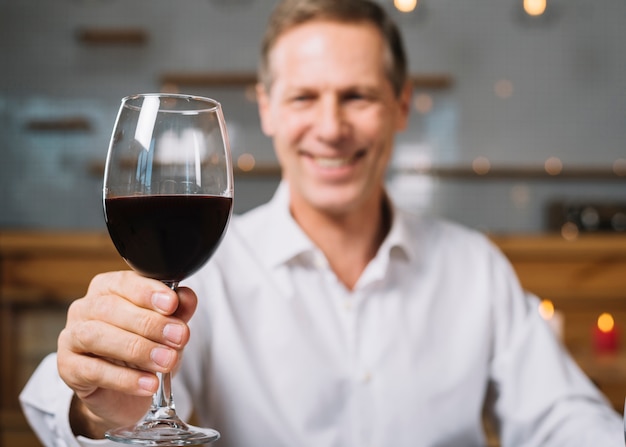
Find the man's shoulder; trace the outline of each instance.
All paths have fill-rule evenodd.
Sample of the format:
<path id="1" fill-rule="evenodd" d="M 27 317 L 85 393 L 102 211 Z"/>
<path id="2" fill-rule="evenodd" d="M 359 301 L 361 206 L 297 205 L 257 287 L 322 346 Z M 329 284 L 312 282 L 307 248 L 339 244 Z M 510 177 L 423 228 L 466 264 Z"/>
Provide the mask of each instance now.
<path id="1" fill-rule="evenodd" d="M 399 209 L 397 214 L 402 224 L 414 239 L 424 239 L 422 238 L 448 240 L 452 238 L 456 241 L 472 241 L 479 243 L 488 239 L 483 231 L 465 225 L 440 216 L 426 215 L 417 214 L 405 210 Z"/>
<path id="2" fill-rule="evenodd" d="M 422 215 L 400 210 L 398 217 L 406 238 L 405 241 L 411 246 L 411 250 L 415 253 L 420 253 L 424 256 L 430 256 L 434 254 L 455 256 L 469 256 L 486 255 L 490 256 L 497 250 L 487 235 L 482 231 L 448 219 L 444 217 Z"/>

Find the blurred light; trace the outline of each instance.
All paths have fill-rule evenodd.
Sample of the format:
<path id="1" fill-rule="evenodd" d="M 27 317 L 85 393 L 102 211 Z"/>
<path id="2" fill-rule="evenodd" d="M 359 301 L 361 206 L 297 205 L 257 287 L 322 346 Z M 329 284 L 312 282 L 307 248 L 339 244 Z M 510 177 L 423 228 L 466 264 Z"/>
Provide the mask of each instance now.
<path id="1" fill-rule="evenodd" d="M 472 168 L 475 173 L 479 175 L 484 175 L 486 174 L 490 171 L 491 167 L 490 161 L 485 157 L 482 156 L 475 158 L 472 163 Z"/>
<path id="2" fill-rule="evenodd" d="M 237 167 L 242 171 L 247 172 L 251 171 L 254 167 L 256 163 L 255 159 L 253 155 L 248 153 L 244 153 L 237 158 Z"/>
<path id="3" fill-rule="evenodd" d="M 433 100 L 431 95 L 424 93 L 420 93 L 415 97 L 414 102 L 414 106 L 417 111 L 422 114 L 427 114 L 432 110 L 433 106 Z"/>
<path id="4" fill-rule="evenodd" d="M 523 0 L 523 6 L 524 10 L 528 15 L 533 16 L 538 16 L 542 15 L 545 11 L 547 6 L 547 0 Z"/>
<path id="5" fill-rule="evenodd" d="M 598 328 L 603 332 L 609 332 L 613 330 L 614 326 L 614 320 L 613 316 L 609 313 L 603 313 L 598 317 L 597 324 Z"/>
<path id="6" fill-rule="evenodd" d="M 614 161 L 612 167 L 615 174 L 619 176 L 626 176 L 626 159 L 622 158 L 621 158 Z"/>
<path id="7" fill-rule="evenodd" d="M 622 232 L 622 231 L 626 231 L 626 213 L 621 212 L 617 212 L 612 216 L 611 221 L 611 225 L 614 230 Z"/>
<path id="8" fill-rule="evenodd" d="M 394 0 L 394 7 L 401 12 L 405 12 L 405 13 L 413 11 L 417 6 L 418 1 L 416 0 Z"/>
<path id="9" fill-rule="evenodd" d="M 511 81 L 507 80 L 498 80 L 494 86 L 494 90 L 497 96 L 502 99 L 506 99 L 511 97 L 513 93 L 513 85 Z"/>
<path id="10" fill-rule="evenodd" d="M 555 311 L 554 304 L 549 300 L 545 299 L 540 302 L 538 309 L 539 313 L 544 320 L 548 320 L 552 318 L 554 315 Z"/>
<path id="11" fill-rule="evenodd" d="M 511 199 L 515 206 L 519 209 L 523 208 L 529 204 L 530 200 L 530 188 L 525 184 L 521 184 L 514 185 L 511 190 L 510 195 Z"/>
<path id="12" fill-rule="evenodd" d="M 556 157 L 551 157 L 546 160 L 546 161 L 544 165 L 545 171 L 550 175 L 557 175 L 561 173 L 563 168 L 563 165 L 560 159 Z"/>
<path id="13" fill-rule="evenodd" d="M 566 240 L 570 241 L 574 240 L 578 237 L 579 233 L 579 231 L 578 227 L 575 223 L 571 222 L 567 222 L 562 225 L 561 230 L 561 236 Z"/>
<path id="14" fill-rule="evenodd" d="M 586 206 L 588 207 L 583 208 L 580 214 L 580 219 L 582 224 L 585 229 L 590 230 L 596 230 L 600 223 L 600 216 L 597 210 L 590 206 Z"/>

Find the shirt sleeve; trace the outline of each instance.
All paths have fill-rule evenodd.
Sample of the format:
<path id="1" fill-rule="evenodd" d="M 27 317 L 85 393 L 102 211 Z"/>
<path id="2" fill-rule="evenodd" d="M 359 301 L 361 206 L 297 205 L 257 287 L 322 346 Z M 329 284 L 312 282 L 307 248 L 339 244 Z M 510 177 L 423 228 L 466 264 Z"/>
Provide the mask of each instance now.
<path id="1" fill-rule="evenodd" d="M 575 445 L 579 447 L 610 446 L 624 446 L 624 436 L 621 418 L 578 366 L 536 310 L 540 300 L 522 291 L 508 262 L 496 259 L 496 274 L 503 280 L 495 287 L 500 287 L 494 305 L 495 328 L 496 332 L 492 373 L 495 396 L 494 413 L 501 423 L 499 431 L 503 447 L 543 446 L 552 447 Z"/>
<path id="2" fill-rule="evenodd" d="M 109 440 L 93 440 L 81 436 L 77 437 L 73 434 L 69 421 L 69 409 L 73 396 L 73 392 L 63 381 L 57 373 L 56 354 L 49 354 L 41 363 L 33 374 L 20 395 L 20 401 L 25 417 L 43 445 L 53 447 L 73 447 L 118 446 Z"/>

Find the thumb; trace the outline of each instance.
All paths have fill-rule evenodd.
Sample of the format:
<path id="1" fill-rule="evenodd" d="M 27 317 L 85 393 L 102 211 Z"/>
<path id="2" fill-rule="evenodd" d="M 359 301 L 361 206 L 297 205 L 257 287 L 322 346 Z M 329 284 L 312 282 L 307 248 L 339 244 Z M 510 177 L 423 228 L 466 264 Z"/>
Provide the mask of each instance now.
<path id="1" fill-rule="evenodd" d="M 194 313 L 197 307 L 197 296 L 193 290 L 187 287 L 179 287 L 176 291 L 178 295 L 179 299 L 179 303 L 177 308 L 173 315 L 174 316 L 181 319 L 186 323 L 190 320 Z"/>

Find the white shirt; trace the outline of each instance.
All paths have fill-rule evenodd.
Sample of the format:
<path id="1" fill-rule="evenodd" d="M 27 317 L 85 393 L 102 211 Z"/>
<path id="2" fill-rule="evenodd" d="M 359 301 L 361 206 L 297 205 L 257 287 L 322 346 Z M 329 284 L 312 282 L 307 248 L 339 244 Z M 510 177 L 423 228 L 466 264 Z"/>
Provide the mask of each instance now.
<path id="1" fill-rule="evenodd" d="M 221 431 L 220 447 L 352 447 L 444 447 L 485 446 L 480 416 L 484 403 L 499 418 L 502 446 L 585 446 L 624 446 L 622 421 L 565 352 L 537 312 L 537 298 L 524 294 L 506 258 L 481 234 L 447 222 L 417 217 L 395 208 L 391 232 L 351 292 L 339 282 L 322 254 L 289 216 L 287 191 L 283 184 L 271 202 L 244 215 L 234 217 L 221 247 L 206 267 L 187 282 L 198 294 L 200 304 L 193 318 L 191 340 L 185 351 L 182 368 L 172 384 L 179 414 L 186 419 L 193 405 L 201 424 Z M 46 358 L 21 395 L 24 411 L 46 445 L 100 445 L 106 441 L 75 440 L 67 423 L 71 391 L 59 380 L 53 356 Z"/>

